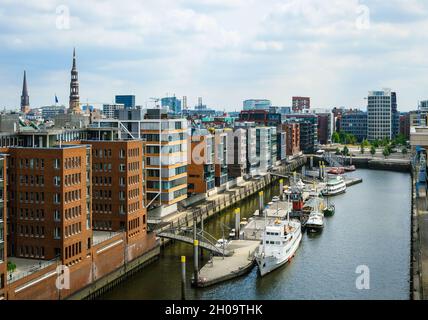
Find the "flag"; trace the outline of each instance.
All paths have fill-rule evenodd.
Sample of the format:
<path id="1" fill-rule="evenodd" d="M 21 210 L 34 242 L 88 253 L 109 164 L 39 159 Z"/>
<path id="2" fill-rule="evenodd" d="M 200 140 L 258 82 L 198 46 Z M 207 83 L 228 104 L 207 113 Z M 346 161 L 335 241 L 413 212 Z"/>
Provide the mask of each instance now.
<path id="1" fill-rule="evenodd" d="M 59 102 L 58 99 L 57 95 L 55 93 L 55 103 L 58 103 Z"/>

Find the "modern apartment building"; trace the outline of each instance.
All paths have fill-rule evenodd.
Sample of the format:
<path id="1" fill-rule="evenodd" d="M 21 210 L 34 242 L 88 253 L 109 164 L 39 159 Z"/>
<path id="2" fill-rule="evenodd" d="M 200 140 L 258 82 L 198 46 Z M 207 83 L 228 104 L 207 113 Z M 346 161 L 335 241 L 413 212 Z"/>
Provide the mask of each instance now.
<path id="1" fill-rule="evenodd" d="M 292 97 L 292 111 L 298 113 L 303 112 L 301 111 L 309 110 L 310 108 L 310 97 L 302 97 L 294 96 L 296 97 Z"/>
<path id="2" fill-rule="evenodd" d="M 152 211 L 150 213 L 157 216 L 163 216 L 176 210 L 178 202 L 187 198 L 187 151 L 188 147 L 187 134 L 187 120 L 182 118 L 169 115 L 166 109 L 152 109 L 140 110 L 136 109 L 123 114 L 120 119 L 102 119 L 94 121 L 90 129 L 94 135 L 106 134 L 113 140 L 130 139 L 143 141 L 143 155 L 144 167 L 143 172 L 146 183 L 145 197 L 146 208 L 160 208 L 156 212 Z"/>
<path id="3" fill-rule="evenodd" d="M 195 129 L 188 135 L 190 152 L 188 158 L 188 167 L 187 171 L 188 177 L 188 195 L 194 194 L 209 193 L 215 189 L 215 137 L 206 129 Z"/>
<path id="4" fill-rule="evenodd" d="M 281 162 L 286 160 L 286 145 L 287 147 L 286 140 L 286 132 L 282 131 L 278 131 L 277 134 L 277 161 L 279 165 Z"/>
<path id="5" fill-rule="evenodd" d="M 317 115 L 308 113 L 306 114 L 294 114 L 286 115 L 286 123 L 299 123 L 300 139 L 300 150 L 305 153 L 313 153 L 315 150 L 315 146 L 318 142 L 318 119 Z"/>
<path id="6" fill-rule="evenodd" d="M 256 127 L 256 155 L 259 160 L 259 173 L 265 173 L 272 169 L 277 160 L 277 129 L 274 127 Z"/>
<path id="7" fill-rule="evenodd" d="M 145 175 L 146 183 L 146 203 L 151 206 L 172 205 L 187 198 L 187 149 L 188 145 L 187 136 L 187 120 L 180 118 L 170 118 L 159 109 L 152 109 L 147 111 L 146 118 L 141 121 L 140 125 L 144 148 Z"/>
<path id="8" fill-rule="evenodd" d="M 289 156 L 293 156 L 297 155 L 300 151 L 300 127 L 299 123 L 286 122 L 281 125 L 281 130 L 285 132 L 286 132 L 286 155 Z"/>
<path id="9" fill-rule="evenodd" d="M 228 180 L 232 180 L 236 178 L 243 177 L 245 176 L 247 167 L 247 134 L 246 130 L 241 128 L 233 130 L 232 128 L 228 128 L 224 130 L 227 136 L 227 156 L 228 176 Z"/>
<path id="10" fill-rule="evenodd" d="M 98 141 L 89 140 L 81 142 L 92 146 L 92 202 L 93 230 L 112 232 L 125 231 L 128 243 L 145 236 L 147 232 L 147 223 L 146 212 L 143 201 L 143 144 L 141 140 L 134 140 Z"/>
<path id="11" fill-rule="evenodd" d="M 386 138 L 391 139 L 393 134 L 392 127 L 393 120 L 392 117 L 392 110 L 393 94 L 390 89 L 385 89 L 381 91 L 370 91 L 368 95 L 367 116 L 367 138 L 371 141 L 376 140 L 380 140 Z"/>
<path id="12" fill-rule="evenodd" d="M 84 145 L 64 145 L 60 147 L 41 148 L 12 147 L 7 150 L 8 156 L 8 193 L 9 227 L 8 252 L 14 257 L 42 260 L 60 259 L 64 265 L 72 265 L 84 260 L 89 253 L 92 245 L 91 212 L 91 147 Z"/>
<path id="13" fill-rule="evenodd" d="M 227 155 L 228 151 L 227 150 L 227 133 L 222 130 L 224 129 L 216 129 L 215 132 L 215 183 L 216 187 L 223 187 L 227 183 L 228 179 L 228 174 Z"/>
<path id="14" fill-rule="evenodd" d="M 247 175 L 252 176 L 256 175 L 258 170 L 259 162 L 256 152 L 256 126 L 254 122 L 235 122 L 235 129 L 244 129 L 246 133 L 246 142 L 247 140 L 246 149 L 246 171 Z"/>
<path id="15" fill-rule="evenodd" d="M 399 126 L 400 130 L 400 134 L 406 137 L 407 140 L 411 139 L 410 138 L 410 113 L 406 112 L 407 113 L 401 113 L 400 116 L 400 124 Z"/>

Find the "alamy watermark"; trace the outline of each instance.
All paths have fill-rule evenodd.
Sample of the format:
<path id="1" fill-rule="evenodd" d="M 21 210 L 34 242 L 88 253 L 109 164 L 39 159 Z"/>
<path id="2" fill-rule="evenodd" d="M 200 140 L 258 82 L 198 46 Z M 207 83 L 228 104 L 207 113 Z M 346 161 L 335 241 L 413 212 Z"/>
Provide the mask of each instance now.
<path id="1" fill-rule="evenodd" d="M 356 279 L 355 284 L 357 289 L 360 290 L 369 290 L 370 288 L 370 270 L 368 266 L 364 265 L 358 265 L 356 269 L 355 274 L 359 274 Z"/>
<path id="2" fill-rule="evenodd" d="M 64 5 L 59 5 L 56 9 L 56 28 L 59 30 L 69 30 L 70 28 L 70 10 L 68 6 Z"/>

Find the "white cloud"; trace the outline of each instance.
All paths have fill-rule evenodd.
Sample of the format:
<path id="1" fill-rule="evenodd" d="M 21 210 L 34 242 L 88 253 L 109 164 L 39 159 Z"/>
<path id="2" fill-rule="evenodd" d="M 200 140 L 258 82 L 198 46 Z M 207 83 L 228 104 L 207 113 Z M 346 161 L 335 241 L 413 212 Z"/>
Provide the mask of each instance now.
<path id="1" fill-rule="evenodd" d="M 427 86 L 425 58 L 428 52 L 427 18 L 428 4 L 421 0 L 364 1 L 360 0 L 268 0 L 264 1 L 224 0 L 152 0 L 92 1 L 76 0 L 72 1 L 48 0 L 33 2 L 21 0 L 0 0 L 0 47 L 0 68 L 8 74 L 0 79 L 0 88 L 7 82 L 7 77 L 15 78 L 28 63 L 32 72 L 33 102 L 43 104 L 43 96 L 51 91 L 68 90 L 68 68 L 71 48 L 77 45 L 83 98 L 109 101 L 116 91 L 132 90 L 144 101 L 146 97 L 173 91 L 179 95 L 198 96 L 204 94 L 215 105 L 240 106 L 242 100 L 255 94 L 272 99 L 275 104 L 289 105 L 292 94 L 312 94 L 314 103 L 323 106 L 348 104 L 353 106 L 364 103 L 363 97 L 368 90 L 389 85 L 397 90 L 407 108 L 421 99 L 421 90 L 405 84 L 419 80 L 421 89 Z M 70 7 L 70 30 L 59 30 L 55 27 L 57 6 L 65 3 Z M 366 5 L 370 14 L 370 24 L 367 30 L 357 29 L 358 7 Z M 0 103 L 13 104 L 17 98 L 1 88 L 0 95 L 5 99 Z M 47 82 L 41 79 L 60 72 L 62 80 Z M 56 65 L 49 65 L 49 60 L 58 61 Z M 17 92 L 21 84 L 17 81 Z"/>

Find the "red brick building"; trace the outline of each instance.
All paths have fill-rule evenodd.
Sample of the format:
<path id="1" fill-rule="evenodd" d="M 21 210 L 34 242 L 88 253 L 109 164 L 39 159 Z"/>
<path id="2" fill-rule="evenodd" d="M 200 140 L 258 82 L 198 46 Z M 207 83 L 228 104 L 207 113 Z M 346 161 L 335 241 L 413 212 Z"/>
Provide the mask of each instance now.
<path id="1" fill-rule="evenodd" d="M 281 125 L 281 131 L 286 132 L 286 155 L 288 156 L 292 156 L 298 154 L 300 151 L 300 127 L 299 123 L 285 123 Z"/>
<path id="2" fill-rule="evenodd" d="M 147 228 L 146 210 L 143 206 L 143 145 L 142 141 L 120 141 L 85 141 L 81 142 L 92 146 L 92 185 L 93 190 L 92 201 L 93 223 L 93 230 L 118 232 L 119 231 L 125 231 L 128 243 L 146 236 Z"/>
<path id="3" fill-rule="evenodd" d="M 301 112 L 305 110 L 309 110 L 310 108 L 310 98 L 308 97 L 292 97 L 292 111 L 295 112 Z"/>
<path id="4" fill-rule="evenodd" d="M 45 148 L 27 148 L 13 147 L 8 149 L 8 186 L 9 228 L 8 251 L 12 257 L 42 260 L 51 260 L 58 257 L 66 265 L 71 265 L 84 260 L 90 250 L 92 242 L 91 215 L 91 161 L 90 146 L 66 146 L 61 147 Z"/>
<path id="5" fill-rule="evenodd" d="M 405 136 L 407 140 L 410 140 L 410 115 L 411 114 L 408 113 L 400 115 L 399 125 L 400 133 L 401 134 Z"/>

